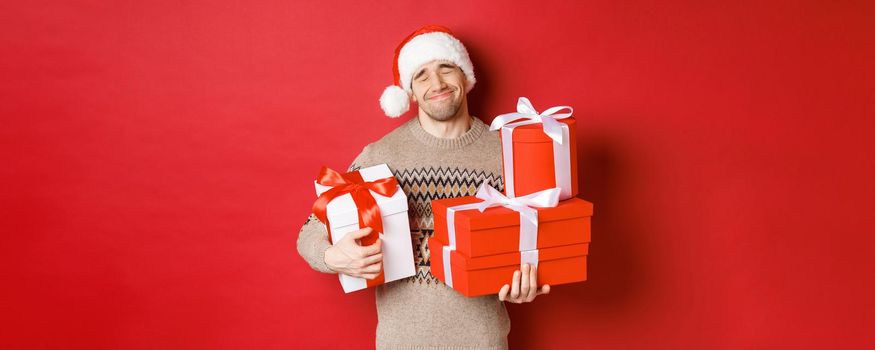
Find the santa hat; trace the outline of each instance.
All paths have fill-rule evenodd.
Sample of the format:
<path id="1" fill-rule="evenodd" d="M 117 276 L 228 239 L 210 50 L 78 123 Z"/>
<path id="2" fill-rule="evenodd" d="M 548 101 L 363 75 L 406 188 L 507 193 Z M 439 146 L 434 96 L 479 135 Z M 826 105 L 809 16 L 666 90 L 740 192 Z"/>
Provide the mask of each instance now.
<path id="1" fill-rule="evenodd" d="M 476 81 L 472 63 L 466 49 L 462 43 L 452 35 L 449 29 L 436 25 L 427 25 L 412 33 L 402 41 L 395 51 L 393 66 L 394 80 L 395 85 L 388 86 L 383 92 L 380 98 L 380 105 L 387 116 L 395 118 L 400 116 L 409 110 L 410 98 L 408 94 L 412 94 L 411 83 L 413 74 L 423 65 L 434 60 L 447 60 L 461 68 L 467 79 L 466 93 L 472 89 Z"/>

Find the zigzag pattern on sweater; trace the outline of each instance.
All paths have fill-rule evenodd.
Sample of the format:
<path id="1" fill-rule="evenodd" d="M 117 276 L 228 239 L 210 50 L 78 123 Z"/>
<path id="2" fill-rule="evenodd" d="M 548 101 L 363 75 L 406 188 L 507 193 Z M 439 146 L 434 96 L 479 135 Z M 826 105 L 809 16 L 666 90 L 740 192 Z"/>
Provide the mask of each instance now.
<path id="1" fill-rule="evenodd" d="M 500 174 L 494 174 L 481 170 L 463 169 L 447 167 L 428 168 L 414 168 L 396 169 L 394 174 L 400 185 L 408 197 L 409 213 L 412 229 L 429 229 L 433 228 L 431 206 L 431 200 L 472 195 L 476 193 L 477 188 L 486 180 L 499 191 L 503 190 L 503 180 Z"/>
<path id="2" fill-rule="evenodd" d="M 503 179 L 485 171 L 444 167 L 433 168 L 396 169 L 394 174 L 410 200 L 429 200 L 448 198 L 465 195 L 469 195 L 475 193 L 478 186 L 486 180 L 494 187 L 499 190 L 503 190 Z"/>
<path id="3" fill-rule="evenodd" d="M 408 197 L 408 214 L 411 226 L 411 237 L 413 244 L 415 262 L 417 269 L 416 275 L 409 277 L 404 281 L 430 284 L 440 282 L 430 272 L 430 253 L 426 240 L 433 235 L 433 215 L 431 207 L 431 200 L 473 195 L 477 189 L 485 180 L 499 191 L 503 190 L 503 180 L 501 175 L 479 170 L 445 167 L 429 168 L 411 168 L 395 169 L 394 174 L 400 185 Z"/>

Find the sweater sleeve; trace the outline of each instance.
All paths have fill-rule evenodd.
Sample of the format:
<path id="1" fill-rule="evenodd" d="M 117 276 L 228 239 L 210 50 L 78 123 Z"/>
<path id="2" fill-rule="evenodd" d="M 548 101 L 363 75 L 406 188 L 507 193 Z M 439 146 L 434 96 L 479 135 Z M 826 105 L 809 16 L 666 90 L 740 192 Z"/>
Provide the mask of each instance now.
<path id="1" fill-rule="evenodd" d="M 324 260 L 325 252 L 331 245 L 328 239 L 328 232 L 326 226 L 315 215 L 311 213 L 300 230 L 297 241 L 297 249 L 299 254 L 314 270 L 324 273 L 336 273 L 328 267 Z M 366 159 L 366 152 L 368 148 L 366 146 L 349 167 L 346 171 L 351 171 L 358 170 L 361 166 L 362 162 Z"/>
<path id="2" fill-rule="evenodd" d="M 300 229 L 297 241 L 297 251 L 314 270 L 325 273 L 335 273 L 325 264 L 324 257 L 325 252 L 331 245 L 328 239 L 328 233 L 324 224 L 311 213 L 301 229 Z"/>

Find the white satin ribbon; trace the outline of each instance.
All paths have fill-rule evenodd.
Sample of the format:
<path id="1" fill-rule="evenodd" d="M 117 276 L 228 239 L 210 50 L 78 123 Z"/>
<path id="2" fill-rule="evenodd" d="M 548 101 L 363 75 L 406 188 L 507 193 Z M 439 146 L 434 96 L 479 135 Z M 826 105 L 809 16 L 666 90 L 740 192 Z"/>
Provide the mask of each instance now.
<path id="1" fill-rule="evenodd" d="M 569 106 L 554 106 L 541 113 L 537 112 L 526 97 L 520 97 L 517 106 L 517 112 L 499 115 L 491 123 L 490 130 L 496 130 L 501 129 L 504 174 L 505 180 L 505 191 L 509 197 L 515 197 L 514 178 L 513 150 L 512 133 L 514 129 L 519 126 L 542 123 L 545 134 L 553 140 L 553 149 L 555 181 L 556 186 L 561 190 L 560 198 L 568 198 L 572 197 L 570 171 L 571 167 L 569 137 L 570 131 L 568 125 L 557 121 L 563 119 L 571 117 L 573 113 L 573 108 Z M 566 108 L 569 113 L 556 113 Z"/>
<path id="2" fill-rule="evenodd" d="M 458 211 L 476 209 L 482 212 L 490 207 L 503 206 L 518 212 L 520 219 L 520 237 L 519 250 L 521 254 L 521 265 L 527 263 L 536 267 L 538 262 L 537 242 L 538 234 L 538 219 L 536 207 L 541 208 L 555 207 L 558 203 L 560 191 L 557 187 L 533 193 L 525 196 L 513 198 L 507 197 L 484 182 L 478 189 L 476 196 L 484 202 L 465 204 L 448 207 L 446 216 L 448 237 L 448 245 L 444 246 L 442 252 L 445 282 L 448 286 L 452 287 L 452 276 L 450 260 L 451 252 L 456 249 L 455 214 Z"/>

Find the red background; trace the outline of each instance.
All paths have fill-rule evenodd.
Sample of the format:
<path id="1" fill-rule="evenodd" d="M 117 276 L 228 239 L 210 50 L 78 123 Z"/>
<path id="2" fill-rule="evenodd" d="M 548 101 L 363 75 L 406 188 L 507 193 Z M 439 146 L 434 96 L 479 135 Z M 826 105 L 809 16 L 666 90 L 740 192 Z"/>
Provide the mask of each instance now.
<path id="1" fill-rule="evenodd" d="M 450 26 L 469 47 L 480 81 L 469 96 L 472 113 L 486 120 L 513 109 L 518 96 L 528 96 L 539 109 L 564 103 L 576 107 L 582 197 L 596 203 L 588 283 L 558 287 L 532 304 L 510 306 L 512 348 L 556 349 L 572 345 L 595 349 L 640 348 L 873 348 L 875 253 L 873 102 L 875 95 L 875 7 L 862 1 L 738 2 L 667 1 L 650 3 L 540 1 L 525 3 L 412 2 L 406 5 L 272 1 L 119 1 L 21 2 L 0 4 L 0 116 L 2 254 L 0 300 L 1 348 L 372 348 L 376 322 L 372 291 L 343 295 L 334 275 L 315 274 L 296 253 L 295 240 L 315 195 L 311 183 L 321 164 L 343 169 L 361 149 L 410 117 L 392 120 L 382 116 L 376 99 L 391 80 L 390 65 L 395 44 L 418 26 L 433 22 Z"/>

